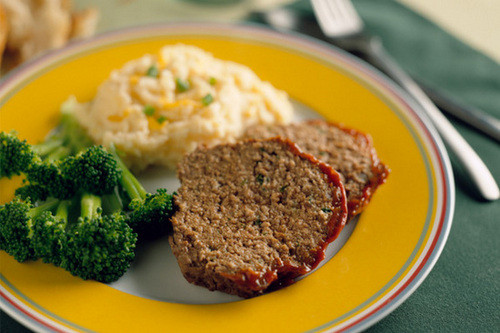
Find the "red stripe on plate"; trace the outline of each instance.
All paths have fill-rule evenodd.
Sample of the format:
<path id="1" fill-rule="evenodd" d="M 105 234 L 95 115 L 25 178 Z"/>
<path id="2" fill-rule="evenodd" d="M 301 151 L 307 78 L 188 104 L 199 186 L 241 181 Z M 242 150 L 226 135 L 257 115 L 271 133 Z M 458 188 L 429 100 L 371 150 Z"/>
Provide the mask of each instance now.
<path id="1" fill-rule="evenodd" d="M 24 309 L 19 305 L 17 304 L 9 297 L 4 292 L 0 291 L 0 297 L 6 300 L 16 309 L 35 321 L 44 326 L 50 329 L 55 332 L 62 332 L 60 333 L 66 332 L 59 329 L 54 326 L 50 325 L 50 323 L 42 320 L 36 317 L 32 314 Z"/>
<path id="2" fill-rule="evenodd" d="M 448 198 L 448 193 L 445 185 L 443 188 L 442 212 L 440 217 L 437 231 L 431 245 L 421 263 L 409 279 L 395 293 L 376 308 L 342 329 L 338 332 L 344 332 L 370 317 L 391 302 L 409 286 L 427 263 L 434 250 L 442 231 L 446 214 L 446 206 Z M 433 149 L 438 156 L 440 156 L 439 151 L 433 138 L 424 124 L 413 109 L 402 99 L 398 96 L 395 96 L 416 116 L 416 120 L 425 131 L 425 133 L 430 139 Z M 446 184 L 445 173 L 442 158 L 438 158 L 442 184 Z M 390 89 L 383 81 L 376 80 L 381 84 Z M 378 78 L 374 77 L 372 78 L 376 79 Z"/>

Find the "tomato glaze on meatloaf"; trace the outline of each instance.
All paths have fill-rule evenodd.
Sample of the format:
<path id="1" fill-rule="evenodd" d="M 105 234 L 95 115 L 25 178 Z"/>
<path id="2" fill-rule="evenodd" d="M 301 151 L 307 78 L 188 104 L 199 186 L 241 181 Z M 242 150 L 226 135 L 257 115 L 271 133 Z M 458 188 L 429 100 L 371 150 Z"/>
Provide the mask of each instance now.
<path id="1" fill-rule="evenodd" d="M 249 138 L 262 139 L 278 136 L 290 139 L 298 145 L 303 151 L 313 155 L 318 159 L 330 165 L 339 172 L 347 194 L 349 216 L 348 220 L 361 212 L 368 204 L 379 185 L 384 183 L 390 171 L 388 167 L 379 161 L 370 136 L 359 131 L 318 119 L 283 125 L 270 126 L 258 125 L 248 128 L 242 138 L 244 140 Z"/>
<path id="2" fill-rule="evenodd" d="M 338 173 L 328 165 L 301 151 L 289 140 L 275 138 L 266 140 L 252 140 L 206 148 L 202 147 L 185 156 L 177 168 L 181 186 L 175 199 L 179 211 L 172 217 L 173 233 L 169 240 L 172 250 L 178 261 L 182 273 L 189 282 L 208 288 L 247 298 L 261 295 L 272 285 L 273 289 L 293 282 L 295 278 L 313 270 L 323 258 L 326 246 L 336 238 L 346 223 L 347 207 L 345 192 Z"/>

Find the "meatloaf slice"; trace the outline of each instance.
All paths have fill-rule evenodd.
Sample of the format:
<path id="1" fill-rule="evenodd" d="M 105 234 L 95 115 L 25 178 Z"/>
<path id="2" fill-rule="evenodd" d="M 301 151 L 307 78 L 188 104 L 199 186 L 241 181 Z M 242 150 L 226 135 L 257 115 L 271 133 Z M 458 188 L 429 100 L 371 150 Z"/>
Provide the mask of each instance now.
<path id="1" fill-rule="evenodd" d="M 179 211 L 172 217 L 173 234 L 170 238 L 170 245 L 185 278 L 192 283 L 243 297 L 253 297 L 261 294 L 269 287 L 290 284 L 293 279 L 310 271 L 323 259 L 326 246 L 335 239 L 345 224 L 347 216 L 345 192 L 338 173 L 334 169 L 310 155 L 302 152 L 290 141 L 277 138 L 261 141 L 251 140 L 234 144 L 219 145 L 212 148 L 200 148 L 185 156 L 177 169 L 181 185 L 175 200 Z"/>
<path id="2" fill-rule="evenodd" d="M 330 165 L 339 172 L 346 191 L 348 203 L 349 219 L 358 214 L 365 208 L 378 186 L 384 183 L 389 173 L 387 166 L 380 162 L 378 158 L 370 137 L 356 130 L 348 128 L 321 120 L 309 120 L 302 122 L 279 126 L 270 126 L 258 125 L 251 127 L 245 132 L 243 139 L 253 138 L 262 139 L 277 136 L 288 138 L 294 142 L 304 151 L 313 155 L 320 160 Z"/>

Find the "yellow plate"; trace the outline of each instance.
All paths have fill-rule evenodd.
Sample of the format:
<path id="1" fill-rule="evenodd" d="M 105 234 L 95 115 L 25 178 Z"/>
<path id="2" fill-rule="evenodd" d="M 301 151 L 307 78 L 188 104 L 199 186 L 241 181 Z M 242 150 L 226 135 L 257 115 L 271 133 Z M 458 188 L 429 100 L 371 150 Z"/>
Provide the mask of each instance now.
<path id="1" fill-rule="evenodd" d="M 47 331 L 86 331 L 109 332 L 140 331 L 247 332 L 266 331 L 289 332 L 318 331 L 358 331 L 381 319 L 407 298 L 418 286 L 430 271 L 444 246 L 451 224 L 454 201 L 453 179 L 447 155 L 435 132 L 418 108 L 399 90 L 375 71 L 342 51 L 304 37 L 280 34 L 259 27 L 249 26 L 193 24 L 155 26 L 109 33 L 44 56 L 12 73 L 0 82 L 1 131 L 18 130 L 19 136 L 33 143 L 41 139 L 55 125 L 60 104 L 70 95 L 75 95 L 79 101 L 91 100 L 99 85 L 113 69 L 119 68 L 127 61 L 149 53 L 156 53 L 163 45 L 181 42 L 199 46 L 218 57 L 247 65 L 261 78 L 286 91 L 300 104 L 317 111 L 322 117 L 371 134 L 380 159 L 393 169 L 386 183 L 381 186 L 343 246 L 329 261 L 311 275 L 284 289 L 249 300 L 226 299 L 219 303 L 196 301 L 199 289 L 181 299 L 134 293 L 121 283 L 110 285 L 77 279 L 61 269 L 41 262 L 18 263 L 4 252 L 0 252 L 0 304 L 3 310 L 32 329 Z M 171 271 L 140 275 L 146 281 L 166 286 L 180 283 L 180 273 L 174 267 Z M 19 180 L 5 180 L 0 180 L 1 202 L 9 201 Z"/>

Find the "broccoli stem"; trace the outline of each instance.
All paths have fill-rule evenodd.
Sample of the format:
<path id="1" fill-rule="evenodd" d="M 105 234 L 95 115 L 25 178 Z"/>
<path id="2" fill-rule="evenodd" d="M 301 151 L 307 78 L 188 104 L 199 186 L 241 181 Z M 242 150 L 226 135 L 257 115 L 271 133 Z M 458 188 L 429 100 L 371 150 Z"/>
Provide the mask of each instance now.
<path id="1" fill-rule="evenodd" d="M 49 138 L 44 141 L 39 143 L 32 146 L 33 151 L 37 154 L 43 159 L 45 159 L 47 155 L 51 154 L 54 150 L 63 146 L 63 140 Z"/>
<path id="2" fill-rule="evenodd" d="M 59 124 L 55 131 L 48 136 L 45 140 L 33 146 L 33 150 L 43 159 L 49 158 L 52 160 L 58 159 L 58 154 L 62 158 L 72 154 L 75 154 L 84 149 L 92 145 L 91 141 L 87 136 L 70 110 L 66 109 L 61 112 L 61 116 Z M 70 150 L 65 154 L 64 150 Z"/>
<path id="3" fill-rule="evenodd" d="M 124 206 L 120 196 L 117 192 L 117 188 L 113 193 L 104 195 L 102 197 L 103 208 L 106 212 L 113 213 L 119 212 L 123 210 Z"/>
<path id="4" fill-rule="evenodd" d="M 69 214 L 69 208 L 71 204 L 71 201 L 69 200 L 64 200 L 59 202 L 56 212 L 54 216 L 59 219 L 64 220 L 67 222 Z"/>
<path id="5" fill-rule="evenodd" d="M 93 143 L 79 123 L 73 114 L 71 110 L 62 108 L 64 109 L 61 111 L 60 128 L 60 133 L 61 137 L 65 139 L 65 145 L 71 149 L 73 154 L 75 154 L 93 145 Z"/>
<path id="6" fill-rule="evenodd" d="M 59 204 L 59 200 L 52 198 L 40 205 L 30 209 L 27 214 L 31 219 L 32 219 L 39 216 L 44 212 L 48 210 L 50 210 L 54 208 Z"/>
<path id="7" fill-rule="evenodd" d="M 27 226 L 29 230 L 29 232 L 27 236 L 28 239 L 31 239 L 33 235 L 33 229 L 34 219 L 35 219 L 40 216 L 45 212 L 51 210 L 57 206 L 59 202 L 57 199 L 48 199 L 50 200 L 40 205 L 30 209 L 27 213 L 27 217 L 28 215 L 29 219 L 27 222 Z"/>
<path id="8" fill-rule="evenodd" d="M 42 259 L 46 263 L 52 263 L 58 266 L 61 264 L 65 256 L 64 252 L 66 239 L 66 227 L 68 223 L 69 209 L 72 201 L 66 200 L 59 202 L 56 211 L 55 215 L 49 212 L 45 212 L 33 221 L 33 234 L 31 238 L 31 245 L 33 248 L 35 256 Z"/>
<path id="9" fill-rule="evenodd" d="M 120 182 L 123 188 L 130 198 L 131 200 L 136 199 L 144 199 L 148 193 L 142 185 L 134 175 L 130 171 L 118 155 L 114 146 L 114 145 L 109 146 L 109 150 L 114 156 L 117 163 L 118 168 L 122 171 L 122 176 Z"/>
<path id="10" fill-rule="evenodd" d="M 147 192 L 142 185 L 118 157 L 117 162 L 118 162 L 118 166 L 122 171 L 121 183 L 123 187 L 131 199 L 145 199 Z"/>
<path id="11" fill-rule="evenodd" d="M 50 134 L 45 140 L 33 146 L 34 152 L 38 154 L 42 159 L 53 160 L 61 159 L 70 155 L 76 154 L 93 145 L 92 141 L 85 132 L 71 111 L 72 110 L 64 109 L 61 112 L 61 116 L 59 124 L 55 132 Z"/>
<path id="12" fill-rule="evenodd" d="M 92 219 L 97 217 L 99 216 L 101 212 L 101 208 L 102 204 L 101 197 L 88 193 L 84 193 L 82 194 L 81 203 L 81 211 L 80 216 L 83 218 L 88 218 Z"/>
<path id="13" fill-rule="evenodd" d="M 52 161 L 61 160 L 70 155 L 70 151 L 67 147 L 61 146 L 56 148 L 46 155 L 45 156 L 45 160 L 50 161 Z"/>

